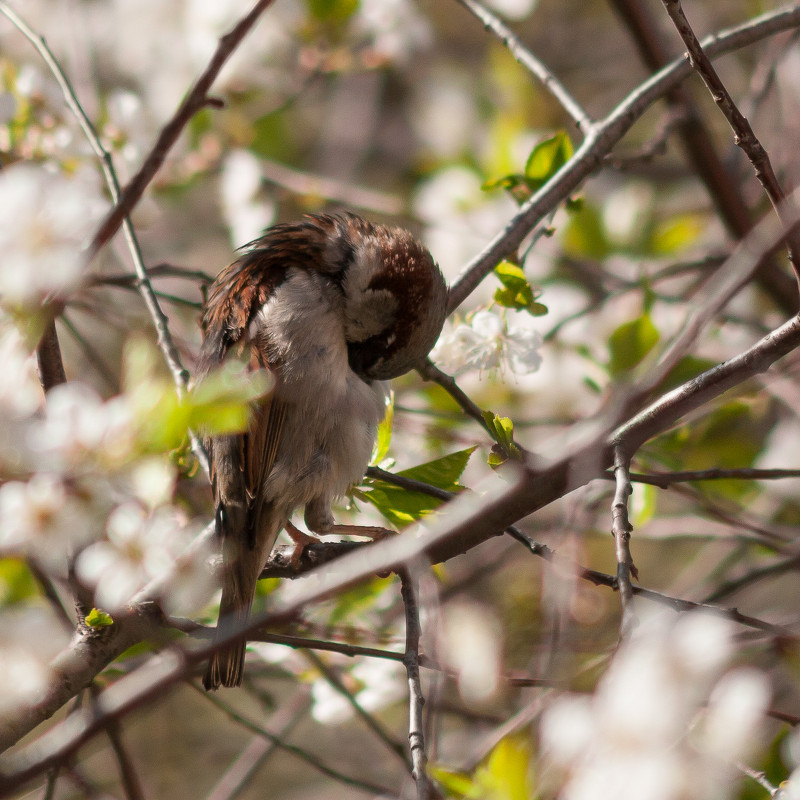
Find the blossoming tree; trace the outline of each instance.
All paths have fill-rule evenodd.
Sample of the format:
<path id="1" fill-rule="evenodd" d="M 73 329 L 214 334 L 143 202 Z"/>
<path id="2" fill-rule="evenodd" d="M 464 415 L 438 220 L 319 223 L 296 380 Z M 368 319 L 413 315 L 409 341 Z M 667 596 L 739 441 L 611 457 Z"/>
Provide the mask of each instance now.
<path id="1" fill-rule="evenodd" d="M 669 800 L 800 796 L 797 671 L 798 388 L 800 216 L 796 199 L 800 6 L 771 7 L 754 17 L 752 5 L 609 2 L 312 0 L 247 2 L 0 2 L 0 752 L 0 796 L 212 797 L 623 798 Z M 280 543 L 265 566 L 249 627 L 245 686 L 235 691 L 202 692 L 201 667 L 212 651 L 218 589 L 207 457 L 197 432 L 243 431 L 251 403 L 271 387 L 231 364 L 198 386 L 191 381 L 205 289 L 233 252 L 275 222 L 330 208 L 414 228 L 450 280 L 449 320 L 428 361 L 395 384 L 368 473 L 341 501 L 336 520 L 390 526 L 401 534 L 376 542 L 320 540 L 294 559 L 291 545 Z"/>

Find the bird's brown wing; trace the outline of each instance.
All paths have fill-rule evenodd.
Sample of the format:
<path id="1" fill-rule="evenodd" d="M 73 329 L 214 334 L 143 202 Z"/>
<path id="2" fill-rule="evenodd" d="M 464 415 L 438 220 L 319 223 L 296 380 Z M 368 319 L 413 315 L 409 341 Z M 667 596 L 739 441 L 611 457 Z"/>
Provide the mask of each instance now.
<path id="1" fill-rule="evenodd" d="M 223 590 L 217 636 L 223 638 L 242 628 L 248 617 L 259 573 L 283 523 L 264 494 L 266 480 L 274 464 L 281 438 L 286 409 L 283 403 L 268 395 L 254 403 L 246 432 L 208 437 L 208 442 L 218 541 L 223 554 Z M 273 369 L 262 342 L 249 340 L 248 329 L 253 318 L 282 280 L 285 270 L 273 269 L 254 253 L 248 253 L 221 273 L 209 293 L 203 320 L 204 340 L 198 372 L 203 377 L 232 354 L 245 359 L 250 371 Z M 221 648 L 211 657 L 204 681 L 206 688 L 240 685 L 242 678 L 245 642 L 241 641 Z"/>

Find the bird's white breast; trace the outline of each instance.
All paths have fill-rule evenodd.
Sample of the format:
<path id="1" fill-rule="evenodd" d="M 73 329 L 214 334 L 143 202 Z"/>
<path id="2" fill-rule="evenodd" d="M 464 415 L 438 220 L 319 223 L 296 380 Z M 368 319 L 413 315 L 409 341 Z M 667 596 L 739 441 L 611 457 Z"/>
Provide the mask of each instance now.
<path id="1" fill-rule="evenodd" d="M 362 477 L 373 448 L 378 424 L 384 415 L 386 388 L 381 382 L 365 383 L 350 369 L 344 333 L 343 299 L 340 291 L 317 273 L 291 268 L 285 280 L 260 310 L 251 327 L 250 336 L 266 344 L 270 362 L 275 364 L 276 382 L 273 399 L 286 405 L 286 415 L 275 465 L 267 479 L 266 495 L 294 507 L 314 502 L 328 503 Z"/>

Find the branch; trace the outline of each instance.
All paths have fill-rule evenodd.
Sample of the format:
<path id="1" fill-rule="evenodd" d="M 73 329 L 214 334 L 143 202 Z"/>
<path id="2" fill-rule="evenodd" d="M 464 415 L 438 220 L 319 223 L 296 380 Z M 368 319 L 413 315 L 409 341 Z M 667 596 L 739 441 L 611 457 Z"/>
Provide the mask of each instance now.
<path id="1" fill-rule="evenodd" d="M 346 785 L 383 796 L 392 796 L 391 790 L 365 780 L 347 775 L 334 768 L 327 765 L 316 756 L 305 749 L 284 741 L 281 737 L 273 733 L 244 716 L 215 695 L 207 692 L 192 683 L 188 684 L 207 701 L 222 711 L 238 724 L 268 741 L 278 748 L 293 755 L 322 774 Z"/>
<path id="2" fill-rule="evenodd" d="M 57 333 L 55 325 L 55 319 L 51 317 L 47 322 L 44 331 L 36 348 L 36 357 L 40 381 L 43 391 L 46 393 L 55 386 L 66 383 L 66 377 Z"/>
<path id="3" fill-rule="evenodd" d="M 712 137 L 692 96 L 683 86 L 676 86 L 665 95 L 666 102 L 679 112 L 678 133 L 692 167 L 704 184 L 715 207 L 729 232 L 738 239 L 746 236 L 752 224 L 749 211 L 731 174 L 719 156 Z M 670 62 L 670 53 L 665 45 L 658 22 L 650 12 L 650 6 L 642 0 L 610 0 L 611 4 L 618 12 L 631 33 L 642 58 L 649 70 L 656 71 Z M 795 284 L 773 259 L 762 264 L 757 279 L 776 305 L 788 315 L 796 313 Z"/>
<path id="4" fill-rule="evenodd" d="M 337 674 L 315 653 L 313 649 L 309 649 L 305 654 L 308 659 L 334 689 L 342 695 L 352 707 L 356 714 L 375 735 L 378 740 L 397 758 L 407 770 L 411 772 L 411 764 L 405 753 L 401 744 L 393 739 L 392 737 L 376 719 L 366 711 L 353 694 L 344 684 Z"/>
<path id="5" fill-rule="evenodd" d="M 138 625 L 134 618 L 126 624 L 116 622 L 112 626 L 95 630 L 82 627 L 76 632 L 69 647 L 54 660 L 50 666 L 53 675 L 49 681 L 47 690 L 37 702 L 28 706 L 18 707 L 6 713 L 0 724 L 0 753 L 9 748 L 40 723 L 51 716 L 68 701 L 89 685 L 103 669 L 129 647 L 143 640 L 153 627 L 143 613 Z M 2 779 L 0 779 L 0 794 L 2 794 Z"/>
<path id="6" fill-rule="evenodd" d="M 460 4 L 470 11 L 485 27 L 499 38 L 517 62 L 535 76 L 562 107 L 582 133 L 586 134 L 592 126 L 592 121 L 588 114 L 549 68 L 535 56 L 503 22 L 487 8 L 474 0 L 458 0 Z"/>
<path id="7" fill-rule="evenodd" d="M 232 800 L 246 784 L 255 772 L 278 747 L 277 743 L 257 734 L 249 745 L 244 749 L 209 794 L 207 800 Z M 307 711 L 308 697 L 302 693 L 298 693 L 281 709 L 273 716 L 272 725 L 276 737 L 281 741 L 298 724 Z"/>
<path id="8" fill-rule="evenodd" d="M 465 300 L 489 272 L 505 257 L 516 249 L 535 226 L 561 202 L 565 200 L 600 166 L 605 157 L 652 104 L 678 85 L 691 74 L 691 66 L 683 59 L 676 59 L 643 83 L 626 97 L 607 117 L 593 125 L 582 143 L 564 167 L 523 205 L 502 231 L 464 269 L 450 288 L 448 309 L 452 311 Z M 760 16 L 740 26 L 720 32 L 705 39 L 702 45 L 709 57 L 715 57 L 727 52 L 741 48 L 774 34 L 800 25 L 800 6 L 794 5 Z"/>
<path id="9" fill-rule="evenodd" d="M 575 441 L 558 460 L 541 470 L 520 465 L 504 490 L 497 493 L 494 482 L 488 495 L 468 494 L 454 500 L 449 515 L 415 535 L 392 537 L 366 547 L 344 542 L 351 552 L 340 558 L 336 573 L 322 573 L 315 582 L 303 581 L 295 593 L 287 588 L 286 599 L 270 616 L 255 618 L 233 638 L 244 637 L 267 624 L 290 618 L 307 604 L 331 595 L 345 585 L 425 559 L 433 563 L 446 561 L 505 531 L 509 526 L 604 473 L 611 464 L 612 447 L 621 445 L 633 453 L 643 442 L 674 424 L 679 418 L 765 369 L 800 344 L 800 318 L 794 318 L 736 357 L 704 373 L 666 395 L 622 426 L 600 426 L 590 435 Z M 125 634 L 133 639 L 99 651 L 78 640 L 78 644 L 85 649 L 74 658 L 70 649 L 63 657 L 71 666 L 43 700 L 31 709 L 23 709 L 0 729 L 0 749 L 14 743 L 61 706 L 128 646 L 145 637 L 129 629 Z M 75 749 L 93 732 L 91 720 L 75 734 Z M 50 745 L 49 756 L 38 760 L 47 767 L 57 761 L 62 748 Z M 197 661 L 207 658 L 214 646 L 197 649 L 190 657 Z M 161 678 L 167 685 L 182 678 L 183 673 L 176 669 Z M 734 611 L 731 617 L 739 622 L 748 619 Z M 537 545 L 537 553 L 544 556 L 548 551 Z M 702 607 L 682 602 L 682 608 Z M 755 621 L 762 629 L 766 623 Z"/>
<path id="10" fill-rule="evenodd" d="M 433 796 L 433 789 L 427 771 L 427 758 L 425 746 L 423 713 L 424 699 L 420 678 L 420 662 L 419 645 L 421 633 L 417 595 L 416 581 L 411 576 L 409 569 L 401 573 L 401 592 L 405 610 L 406 632 L 406 645 L 404 659 L 409 690 L 409 733 L 408 737 L 412 763 L 412 774 L 416 784 L 418 800 L 430 800 Z"/>
<path id="11" fill-rule="evenodd" d="M 0 2 L 0 9 L 34 46 L 53 74 L 61 89 L 67 105 L 74 115 L 102 166 L 105 179 L 112 199 L 117 205 L 112 211 L 112 216 L 124 203 L 120 198 L 120 187 L 110 154 L 105 148 L 59 63 L 47 45 L 44 37 L 38 35 L 4 2 Z M 135 204 L 135 200 L 120 213 L 114 232 L 121 224 L 132 258 L 137 276 L 137 286 L 150 315 L 157 333 L 157 341 L 174 380 L 179 396 L 184 396 L 189 380 L 189 373 L 182 365 L 180 356 L 171 336 L 168 319 L 161 309 L 146 270 L 140 246 L 128 214 Z M 205 472 L 209 474 L 208 456 L 202 442 L 190 431 L 191 448 Z M 91 247 L 90 254 L 86 259 L 87 264 L 92 260 Z"/>
<path id="12" fill-rule="evenodd" d="M 748 121 L 739 110 L 697 38 L 683 11 L 681 0 L 663 0 L 664 6 L 686 47 L 690 64 L 700 76 L 718 107 L 725 117 L 734 133 L 734 143 L 741 148 L 753 166 L 756 175 L 783 225 L 787 230 L 791 228 L 786 218 L 785 196 L 772 167 L 768 154 L 752 129 Z M 800 230 L 788 234 L 789 256 L 799 282 L 800 278 Z"/>
<path id="13" fill-rule="evenodd" d="M 768 334 L 747 350 L 731 359 L 705 372 L 663 396 L 616 430 L 612 437 L 613 444 L 624 444 L 628 452 L 634 453 L 644 442 L 667 429 L 687 413 L 698 408 L 733 387 L 766 370 L 776 361 L 800 345 L 800 316 L 796 316 L 777 329 Z"/>
<path id="14" fill-rule="evenodd" d="M 614 494 L 611 513 L 612 519 L 612 534 L 614 538 L 617 567 L 617 581 L 623 613 L 621 629 L 623 636 L 627 636 L 633 624 L 632 593 L 631 577 L 638 578 L 638 574 L 630 552 L 630 537 L 632 530 L 628 514 L 628 500 L 632 492 L 629 470 L 630 460 L 621 447 L 614 447 L 614 472 L 616 480 L 616 490 Z"/>

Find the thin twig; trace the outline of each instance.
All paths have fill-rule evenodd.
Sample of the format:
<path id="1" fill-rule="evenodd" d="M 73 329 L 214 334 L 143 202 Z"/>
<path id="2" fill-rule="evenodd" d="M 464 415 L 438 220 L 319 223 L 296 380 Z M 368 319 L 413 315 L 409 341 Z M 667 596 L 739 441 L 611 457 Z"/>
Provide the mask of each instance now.
<path id="1" fill-rule="evenodd" d="M 132 759 L 122 739 L 122 727 L 118 719 L 110 718 L 106 727 L 106 733 L 118 763 L 121 781 L 127 800 L 145 800 L 142 785 Z M 93 699 L 101 693 L 99 687 L 95 684 L 91 687 Z"/>
<path id="2" fill-rule="evenodd" d="M 755 134 L 750 124 L 738 108 L 696 36 L 682 8 L 681 0 L 662 0 L 665 8 L 688 51 L 687 55 L 690 63 L 706 85 L 713 99 L 728 122 L 734 134 L 734 143 L 741 148 L 751 163 L 757 177 L 774 208 L 783 227 L 791 231 L 787 236 L 789 255 L 797 278 L 800 283 L 800 229 L 795 229 L 797 221 L 788 219 L 785 195 L 776 176 L 767 152 Z"/>
<path id="3" fill-rule="evenodd" d="M 754 769 L 740 761 L 736 761 L 736 766 L 739 771 L 757 783 L 768 792 L 771 797 L 775 797 L 780 791 L 780 787 L 777 787 L 772 784 L 764 771 Z"/>
<path id="4" fill-rule="evenodd" d="M 275 161 L 261 159 L 259 163 L 261 174 L 266 181 L 287 189 L 299 195 L 320 197 L 329 200 L 342 203 L 349 207 L 365 209 L 381 214 L 395 216 L 403 213 L 405 205 L 402 199 L 397 195 L 379 191 L 363 186 L 354 185 L 331 178 L 297 170 Z"/>
<path id="5" fill-rule="evenodd" d="M 630 551 L 630 535 L 633 530 L 629 520 L 628 509 L 628 500 L 632 492 L 629 470 L 630 459 L 627 453 L 620 447 L 616 447 L 614 454 L 614 471 L 616 482 L 616 490 L 614 494 L 611 511 L 612 523 L 612 534 L 614 538 L 617 567 L 617 584 L 623 609 L 622 630 L 623 637 L 630 632 L 633 616 L 632 602 L 633 596 L 631 577 L 639 578 Z"/>
<path id="6" fill-rule="evenodd" d="M 278 748 L 275 743 L 259 735 L 255 735 L 249 745 L 245 747 L 209 794 L 206 800 L 232 800 L 241 792 L 255 772 Z M 275 713 L 272 720 L 272 727 L 275 735 L 281 739 L 287 736 L 307 712 L 309 702 L 307 693 L 298 693 L 282 708 Z"/>
<path id="7" fill-rule="evenodd" d="M 669 108 L 677 110 L 680 115 L 678 135 L 693 169 L 705 186 L 721 219 L 730 233 L 738 239 L 746 235 L 752 224 L 749 210 L 731 173 L 719 155 L 715 140 L 704 121 L 701 111 L 690 92 L 683 86 L 676 86 L 664 95 Z M 643 61 L 649 70 L 655 72 L 669 63 L 672 57 L 672 48 L 668 47 L 658 18 L 652 12 L 652 5 L 645 0 L 610 0 L 610 4 L 617 10 L 632 36 Z M 794 314 L 797 308 L 794 281 L 784 271 L 774 258 L 762 263 L 757 276 L 759 283 L 777 306 L 787 314 Z"/>
<path id="8" fill-rule="evenodd" d="M 161 309 L 145 268 L 142 252 L 132 224 L 128 215 L 139 198 L 152 175 L 147 180 L 136 197 L 120 198 L 120 187 L 111 156 L 102 143 L 91 121 L 82 106 L 69 80 L 43 37 L 39 35 L 4 2 L 0 2 L 0 9 L 32 44 L 50 69 L 61 89 L 67 105 L 77 120 L 101 165 L 112 200 L 117 204 L 104 224 L 110 219 L 116 220 L 111 236 L 121 224 L 131 254 L 138 279 L 138 288 L 156 329 L 158 345 L 172 374 L 179 396 L 184 396 L 188 385 L 189 374 L 182 364 L 180 356 L 171 336 L 168 319 Z M 191 431 L 190 436 L 193 452 L 208 475 L 209 471 L 208 456 L 202 443 Z M 87 265 L 98 250 L 97 237 L 90 247 L 86 259 Z M 141 171 L 126 191 L 126 195 L 134 182 L 142 175 Z M 265 8 L 272 0 L 262 0 Z"/>
<path id="9" fill-rule="evenodd" d="M 766 578 L 774 577 L 800 568 L 800 556 L 793 556 L 779 562 L 755 569 L 740 577 L 722 584 L 704 598 L 704 603 L 718 603 L 724 598 L 736 593 L 742 589 Z"/>
<path id="10" fill-rule="evenodd" d="M 676 483 L 722 480 L 772 480 L 800 478 L 800 469 L 770 469 L 742 468 L 730 469 L 715 468 L 706 470 L 680 471 L 665 473 L 630 473 L 631 481 L 652 485 L 666 489 Z M 608 472 L 607 477 L 613 480 L 613 475 Z"/>
<path id="11" fill-rule="evenodd" d="M 187 684 L 210 703 L 222 711 L 231 719 L 241 726 L 271 742 L 274 746 L 293 755 L 319 772 L 343 784 L 372 793 L 393 795 L 391 790 L 360 778 L 349 776 L 326 764 L 316 756 L 303 748 L 284 741 L 280 735 L 275 734 L 248 718 L 214 695 L 205 691 L 191 681 Z"/>
<path id="12" fill-rule="evenodd" d="M 86 338 L 68 316 L 65 311 L 61 316 L 61 322 L 66 328 L 83 351 L 87 360 L 105 382 L 110 390 L 116 393 L 119 387 L 119 382 L 117 377 L 105 362 L 102 356 L 95 346 L 90 342 Z"/>
<path id="13" fill-rule="evenodd" d="M 584 136 L 593 124 L 587 113 L 551 70 L 527 48 L 522 43 L 516 35 L 491 11 L 475 0 L 457 0 L 483 24 L 485 28 L 495 34 L 502 42 L 517 62 L 537 78 L 570 117 Z"/>
<path id="14" fill-rule="evenodd" d="M 311 649 L 305 652 L 306 657 L 323 676 L 328 683 L 340 694 L 346 699 L 357 715 L 375 735 L 378 739 L 403 765 L 407 770 L 411 771 L 411 763 L 401 744 L 394 739 L 378 720 L 366 711 L 353 694 L 345 685 L 333 669 L 332 669 Z"/>
<path id="15" fill-rule="evenodd" d="M 404 605 L 406 626 L 406 644 L 404 657 L 409 693 L 409 743 L 412 765 L 412 774 L 416 784 L 418 800 L 429 800 L 433 795 L 433 789 L 427 771 L 427 758 L 425 746 L 423 708 L 425 702 L 420 679 L 419 647 L 421 634 L 416 581 L 411 576 L 410 571 L 406 570 L 401 573 L 401 593 Z"/>
<path id="16" fill-rule="evenodd" d="M 430 359 L 426 359 L 425 363 L 417 370 L 423 379 L 432 381 L 440 385 L 456 402 L 467 415 L 480 424 L 483 429 L 491 436 L 491 432 L 483 416 L 483 411 L 458 386 L 454 378 L 450 376 L 437 367 Z"/>
<path id="17" fill-rule="evenodd" d="M 633 91 L 606 117 L 593 125 L 571 159 L 545 185 L 523 204 L 506 226 L 462 271 L 450 288 L 448 307 L 451 311 L 458 307 L 503 258 L 514 251 L 543 218 L 568 197 L 599 167 L 606 156 L 650 106 L 691 74 L 691 66 L 683 59 L 675 59 Z M 800 25 L 800 6 L 794 5 L 760 16 L 736 28 L 725 30 L 706 38 L 702 44 L 706 52 L 711 58 L 745 46 L 781 31 Z"/>

